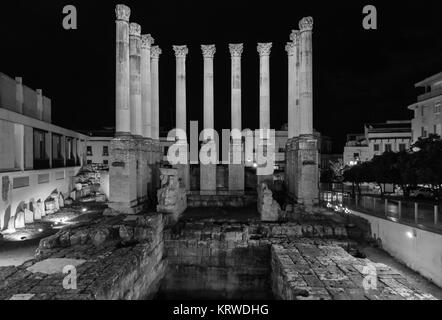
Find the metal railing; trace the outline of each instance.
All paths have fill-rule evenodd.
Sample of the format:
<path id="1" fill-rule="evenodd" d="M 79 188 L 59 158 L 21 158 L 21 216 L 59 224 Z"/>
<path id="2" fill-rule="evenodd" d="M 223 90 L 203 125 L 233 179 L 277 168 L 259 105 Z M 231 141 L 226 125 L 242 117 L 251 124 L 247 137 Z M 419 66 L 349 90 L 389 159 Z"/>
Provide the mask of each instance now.
<path id="1" fill-rule="evenodd" d="M 433 230 L 438 232 L 442 232 L 442 222 L 440 218 L 440 205 L 424 202 L 407 201 L 393 198 L 387 198 L 365 195 L 351 197 L 349 193 L 345 193 L 332 191 L 323 191 L 321 194 L 321 204 L 337 211 L 349 213 L 352 210 L 375 216 L 386 218 L 395 222 L 413 225 L 418 228 Z"/>

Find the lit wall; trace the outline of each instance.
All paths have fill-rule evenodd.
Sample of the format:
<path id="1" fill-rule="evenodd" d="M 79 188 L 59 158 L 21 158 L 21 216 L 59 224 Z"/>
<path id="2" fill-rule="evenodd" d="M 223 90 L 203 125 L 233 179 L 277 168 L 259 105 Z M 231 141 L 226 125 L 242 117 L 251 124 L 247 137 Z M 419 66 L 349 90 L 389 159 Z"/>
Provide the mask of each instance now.
<path id="1" fill-rule="evenodd" d="M 373 238 L 381 240 L 383 249 L 415 271 L 442 287 L 442 235 L 414 228 L 388 220 L 371 216 L 358 212 L 352 212 L 352 213 L 365 219 L 370 223 L 372 236 Z"/>
<path id="2" fill-rule="evenodd" d="M 28 204 L 40 200 L 44 202 L 54 190 L 61 192 L 67 197 L 72 187 L 72 177 L 77 174 L 81 167 L 72 167 L 66 168 L 43 170 L 19 172 L 0 173 L 0 180 L 2 192 L 0 200 L 0 230 L 7 228 L 8 221 L 16 215 L 18 207 L 22 203 Z"/>

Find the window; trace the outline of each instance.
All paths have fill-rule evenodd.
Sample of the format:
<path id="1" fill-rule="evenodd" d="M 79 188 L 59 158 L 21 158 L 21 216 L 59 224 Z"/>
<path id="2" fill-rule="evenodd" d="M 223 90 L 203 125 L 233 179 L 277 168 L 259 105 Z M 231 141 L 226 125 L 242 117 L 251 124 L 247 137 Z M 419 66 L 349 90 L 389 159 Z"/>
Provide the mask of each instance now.
<path id="1" fill-rule="evenodd" d="M 87 160 L 87 164 L 89 165 L 92 164 L 92 160 Z"/>
<path id="2" fill-rule="evenodd" d="M 52 134 L 52 166 L 55 168 L 59 168 L 64 166 L 64 156 L 62 152 L 62 136 L 57 134 Z"/>
<path id="3" fill-rule="evenodd" d="M 385 144 L 385 152 L 392 152 L 392 145 L 390 144 Z"/>
<path id="4" fill-rule="evenodd" d="M 92 156 L 93 155 L 92 150 L 92 146 L 87 146 L 87 156 Z"/>
<path id="5" fill-rule="evenodd" d="M 108 160 L 103 160 L 103 164 L 106 165 L 108 165 Z"/>
<path id="6" fill-rule="evenodd" d="M 49 161 L 48 157 L 46 153 L 45 132 L 40 130 L 34 129 L 33 132 L 33 154 L 34 169 L 48 169 L 49 167 Z"/>
<path id="7" fill-rule="evenodd" d="M 421 137 L 426 138 L 427 136 L 427 132 L 423 126 L 421 129 Z"/>
<path id="8" fill-rule="evenodd" d="M 399 144 L 399 151 L 402 152 L 406 151 L 406 144 Z"/>
<path id="9" fill-rule="evenodd" d="M 108 146 L 103 146 L 103 154 L 101 155 L 105 156 L 109 156 Z"/>
<path id="10" fill-rule="evenodd" d="M 67 159 L 74 159 L 73 144 L 73 138 L 66 137 L 66 153 Z"/>
<path id="11" fill-rule="evenodd" d="M 421 116 L 424 117 L 424 108 L 422 105 L 421 110 Z"/>
<path id="12" fill-rule="evenodd" d="M 33 137 L 34 141 L 33 145 L 34 155 L 34 160 L 45 160 L 46 156 L 45 149 L 45 132 L 35 129 L 34 128 Z"/>
<path id="13" fill-rule="evenodd" d="M 380 150 L 380 145 L 378 144 L 374 144 L 374 150 L 375 152 L 379 152 Z"/>
<path id="14" fill-rule="evenodd" d="M 358 153 L 354 153 L 353 157 L 356 159 L 357 157 L 358 159 L 360 154 Z"/>
<path id="15" fill-rule="evenodd" d="M 169 147 L 165 146 L 167 147 L 164 147 L 164 156 L 167 156 L 168 154 Z"/>
<path id="16" fill-rule="evenodd" d="M 439 102 L 435 104 L 435 106 L 434 110 L 435 114 L 440 114 L 441 110 L 441 103 Z"/>

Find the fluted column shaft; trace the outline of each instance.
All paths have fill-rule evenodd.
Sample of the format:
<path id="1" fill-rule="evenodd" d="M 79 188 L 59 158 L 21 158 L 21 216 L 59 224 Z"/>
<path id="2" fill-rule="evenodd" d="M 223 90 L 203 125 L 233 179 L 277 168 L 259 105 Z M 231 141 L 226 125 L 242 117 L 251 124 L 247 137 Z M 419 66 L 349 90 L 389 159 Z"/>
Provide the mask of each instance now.
<path id="1" fill-rule="evenodd" d="M 292 31 L 291 38 L 292 42 L 289 42 L 286 47 L 286 50 L 288 54 L 288 76 L 289 80 L 288 91 L 288 139 L 294 138 L 299 136 L 301 123 L 300 123 L 299 100 L 299 31 Z"/>
<path id="2" fill-rule="evenodd" d="M 258 52 L 260 56 L 260 129 L 270 129 L 270 55 L 271 51 L 272 43 L 258 43 Z"/>
<path id="3" fill-rule="evenodd" d="M 204 103 L 203 101 L 204 109 L 204 129 L 214 129 L 214 69 L 213 64 L 214 56 L 216 49 L 214 45 L 201 45 L 204 61 Z M 204 138 L 209 138 L 208 136 Z"/>
<path id="4" fill-rule="evenodd" d="M 313 71 L 312 40 L 313 20 L 310 18 L 306 18 L 300 21 L 300 71 L 299 69 L 300 77 L 300 100 L 301 124 L 300 135 L 313 135 Z"/>
<path id="5" fill-rule="evenodd" d="M 116 6 L 116 14 L 117 18 L 116 23 L 116 134 L 118 135 L 130 133 L 130 74 L 129 49 L 129 26 L 130 10 L 127 6 L 121 5 Z"/>
<path id="6" fill-rule="evenodd" d="M 231 56 L 231 122 L 232 130 L 242 130 L 241 105 L 242 94 L 241 87 L 241 58 L 243 51 L 243 44 L 230 44 L 229 48 Z M 244 171 L 244 159 L 242 141 L 239 136 L 237 137 L 232 137 L 232 142 L 230 146 L 229 183 L 229 191 L 232 193 L 243 193 L 244 191 L 245 180 Z"/>
<path id="7" fill-rule="evenodd" d="M 176 57 L 176 128 L 187 132 L 186 121 L 186 57 L 188 53 L 187 46 L 173 46 Z"/>
<path id="8" fill-rule="evenodd" d="M 154 42 L 154 39 L 149 35 L 142 35 L 141 40 L 141 89 L 142 111 L 142 134 L 144 138 L 152 138 L 152 124 L 153 120 L 152 113 L 153 115 L 152 106 L 152 89 L 151 78 L 152 80 L 151 71 L 151 46 Z"/>
<path id="9" fill-rule="evenodd" d="M 242 93 L 241 80 L 241 57 L 243 50 L 243 44 L 231 44 L 229 47 L 231 55 L 231 123 L 232 129 L 242 130 L 242 118 L 241 111 L 242 103 L 241 98 Z"/>
<path id="10" fill-rule="evenodd" d="M 152 96 L 152 139 L 159 140 L 159 59 L 162 52 L 158 46 L 153 46 L 151 49 L 151 74 Z"/>
<path id="11" fill-rule="evenodd" d="M 142 113 L 141 78 L 141 27 L 135 23 L 130 23 L 130 40 L 129 44 L 130 54 L 130 111 L 131 115 L 130 122 L 130 130 L 132 135 L 138 136 L 142 136 L 143 132 L 142 127 Z"/>

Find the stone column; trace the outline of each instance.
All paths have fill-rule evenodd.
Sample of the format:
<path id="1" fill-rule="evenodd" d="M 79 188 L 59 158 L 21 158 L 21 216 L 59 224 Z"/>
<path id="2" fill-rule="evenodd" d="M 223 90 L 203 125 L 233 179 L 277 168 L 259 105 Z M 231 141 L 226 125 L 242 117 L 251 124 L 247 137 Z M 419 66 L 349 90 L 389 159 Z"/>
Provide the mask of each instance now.
<path id="1" fill-rule="evenodd" d="M 162 152 L 160 148 L 159 133 L 159 60 L 162 50 L 157 46 L 152 46 L 151 51 L 151 74 L 152 96 L 152 134 L 155 164 L 153 168 L 152 175 L 152 185 L 154 190 L 158 190 L 161 186 L 160 185 L 160 175 L 159 166 L 161 159 Z"/>
<path id="2" fill-rule="evenodd" d="M 290 36 L 291 41 L 287 44 L 286 49 L 288 56 L 288 71 L 289 85 L 288 90 L 289 94 L 288 99 L 288 138 L 286 146 L 286 167 L 285 174 L 286 186 L 289 194 L 293 196 L 295 194 L 296 172 L 297 167 L 294 161 L 295 157 L 293 147 L 294 138 L 295 139 L 299 137 L 300 127 L 299 96 L 299 30 L 293 30 Z"/>
<path id="3" fill-rule="evenodd" d="M 312 40 L 313 20 L 310 16 L 301 20 L 299 24 L 300 32 L 300 68 L 299 72 L 300 78 L 300 107 L 301 119 L 300 136 L 294 143 L 296 168 L 295 198 L 299 204 L 303 205 L 307 211 L 312 211 L 313 206 L 319 202 L 319 162 L 318 143 L 313 134 L 313 103 L 312 64 Z"/>
<path id="4" fill-rule="evenodd" d="M 313 74 L 312 49 L 312 40 L 313 20 L 310 16 L 302 19 L 299 24 L 300 30 L 300 66 L 299 73 L 300 81 L 299 88 L 301 120 L 300 135 L 313 135 L 313 85 L 312 78 Z"/>
<path id="5" fill-rule="evenodd" d="M 188 48 L 184 45 L 180 46 L 173 46 L 176 58 L 176 128 L 184 132 L 187 137 L 186 114 L 186 57 L 188 53 Z M 185 187 L 187 191 L 190 189 L 189 178 L 189 164 L 178 165 L 178 175 L 181 182 Z M 183 145 L 179 147 L 184 151 L 185 149 L 188 153 L 188 143 L 186 137 L 186 141 L 179 141 L 179 143 Z"/>
<path id="6" fill-rule="evenodd" d="M 154 42 L 154 40 L 150 34 L 141 36 L 141 89 L 142 111 L 142 136 L 145 138 L 152 138 L 152 101 L 151 68 L 151 47 Z"/>
<path id="7" fill-rule="evenodd" d="M 242 129 L 241 101 L 242 97 L 241 76 L 241 58 L 243 51 L 243 44 L 230 44 L 229 48 L 231 56 L 231 124 L 232 130 L 236 130 L 241 131 Z M 242 140 L 232 137 L 230 152 L 229 177 L 229 191 L 232 193 L 243 193 L 244 191 L 245 180 L 244 173 L 244 157 L 243 153 Z M 239 159 L 240 158 L 239 164 L 237 163 Z"/>
<path id="8" fill-rule="evenodd" d="M 176 128 L 182 130 L 186 133 L 186 69 L 186 57 L 188 53 L 188 49 L 187 46 L 172 46 L 175 52 L 176 60 Z"/>
<path id="9" fill-rule="evenodd" d="M 201 45 L 204 61 L 204 130 L 214 130 L 214 80 L 213 61 L 216 50 L 215 45 Z M 203 195 L 212 194 L 216 194 L 216 173 L 217 165 L 212 163 L 208 164 L 200 164 L 200 193 Z M 217 150 L 213 133 L 206 132 L 203 137 L 204 138 L 203 145 L 211 150 Z"/>
<path id="10" fill-rule="evenodd" d="M 272 43 L 259 43 L 257 48 L 260 58 L 260 129 L 270 129 L 270 52 L 271 54 Z"/>
<path id="11" fill-rule="evenodd" d="M 137 214 L 144 208 L 139 202 L 139 182 L 137 176 L 137 171 L 139 160 L 139 144 L 137 139 L 133 139 L 130 133 L 131 128 L 130 99 L 131 94 L 130 85 L 131 81 L 130 72 L 129 43 L 129 25 L 130 9 L 123 5 L 117 5 L 116 9 L 117 21 L 116 82 L 116 136 L 111 142 L 110 147 L 109 176 L 110 174 L 109 189 L 109 208 L 104 214 L 116 214 L 120 213 L 129 214 Z M 141 108 L 141 94 L 139 99 Z"/>
<path id="12" fill-rule="evenodd" d="M 24 105 L 24 91 L 22 79 L 21 77 L 17 77 L 15 78 L 16 82 L 16 111 L 19 113 L 23 113 Z"/>
<path id="13" fill-rule="evenodd" d="M 129 44 L 130 52 L 130 111 L 131 115 L 130 122 L 130 126 L 131 134 L 138 137 L 142 137 L 142 110 L 141 105 L 142 101 L 141 94 L 141 28 L 139 24 L 134 23 L 130 23 L 130 40 Z"/>
<path id="14" fill-rule="evenodd" d="M 288 139 L 291 139 L 295 137 L 299 136 L 300 128 L 299 105 L 299 31 L 294 30 L 290 37 L 292 42 L 287 43 L 286 50 L 288 54 L 288 69 L 289 85 L 288 90 L 289 94 L 288 99 Z"/>
<path id="15" fill-rule="evenodd" d="M 130 89 L 131 133 L 134 138 L 136 138 L 137 148 L 136 176 L 137 180 L 137 195 L 139 203 L 144 203 L 147 195 L 147 179 L 146 175 L 147 165 L 147 144 L 142 140 L 143 132 L 142 101 L 141 88 L 141 26 L 136 23 L 130 23 L 129 33 L 130 35 L 129 41 L 130 63 Z"/>
<path id="16" fill-rule="evenodd" d="M 122 5 L 117 5 L 116 10 L 116 135 L 130 135 L 130 73 L 129 50 L 129 21 L 131 12 L 129 7 Z"/>
<path id="17" fill-rule="evenodd" d="M 260 58 L 260 131 L 259 148 L 270 150 L 275 146 L 269 146 L 270 138 L 270 56 L 272 45 L 272 43 L 258 43 L 258 47 L 257 47 Z M 258 175 L 257 179 L 259 188 L 261 183 L 268 181 L 274 182 L 272 176 L 261 174 L 262 169 L 258 166 L 257 171 Z"/>
<path id="18" fill-rule="evenodd" d="M 153 46 L 151 49 L 151 69 L 152 101 L 152 140 L 159 140 L 159 59 L 162 52 L 158 46 Z"/>
<path id="19" fill-rule="evenodd" d="M 159 132 L 160 125 L 159 124 L 159 58 L 162 52 L 158 46 L 154 46 L 156 47 L 152 47 L 151 54 L 152 89 L 152 137 L 156 152 L 155 162 L 159 164 L 161 160 L 161 155 L 162 153 L 160 149 Z"/>

